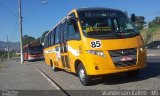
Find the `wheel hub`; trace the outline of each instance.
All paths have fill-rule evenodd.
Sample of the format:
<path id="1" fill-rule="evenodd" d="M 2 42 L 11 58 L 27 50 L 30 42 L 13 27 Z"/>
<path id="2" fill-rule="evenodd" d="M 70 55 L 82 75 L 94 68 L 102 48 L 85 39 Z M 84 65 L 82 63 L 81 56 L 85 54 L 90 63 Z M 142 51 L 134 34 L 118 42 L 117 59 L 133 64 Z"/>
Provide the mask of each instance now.
<path id="1" fill-rule="evenodd" d="M 85 77 L 85 73 L 83 69 L 80 69 L 79 74 L 81 80 L 84 81 Z"/>

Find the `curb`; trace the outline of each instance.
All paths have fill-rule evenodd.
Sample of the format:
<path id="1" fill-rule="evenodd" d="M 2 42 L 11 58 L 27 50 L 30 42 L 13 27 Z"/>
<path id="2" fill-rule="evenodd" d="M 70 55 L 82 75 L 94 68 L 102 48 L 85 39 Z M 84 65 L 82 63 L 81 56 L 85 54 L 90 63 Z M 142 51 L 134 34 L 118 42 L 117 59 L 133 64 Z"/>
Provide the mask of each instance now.
<path id="1" fill-rule="evenodd" d="M 41 71 L 41 70 L 34 66 L 34 68 L 38 71 L 43 75 L 46 80 L 47 78 L 47 80 L 52 86 L 58 90 L 60 90 L 60 88 L 49 78 L 48 77 L 48 76 Z"/>

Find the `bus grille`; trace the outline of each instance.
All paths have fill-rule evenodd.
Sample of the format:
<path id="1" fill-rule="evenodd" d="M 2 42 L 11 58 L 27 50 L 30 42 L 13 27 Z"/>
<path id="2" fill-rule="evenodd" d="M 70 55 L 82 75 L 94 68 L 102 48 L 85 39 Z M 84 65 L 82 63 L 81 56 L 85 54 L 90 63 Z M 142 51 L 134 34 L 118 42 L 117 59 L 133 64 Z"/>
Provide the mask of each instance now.
<path id="1" fill-rule="evenodd" d="M 130 48 L 132 49 L 128 49 L 116 50 L 110 50 L 109 53 L 116 68 L 117 67 L 124 67 L 136 65 L 137 59 L 137 49 L 135 48 Z M 126 56 L 127 57 L 128 56 L 132 58 L 132 60 L 130 60 L 122 61 L 121 58 L 123 57 Z"/>
<path id="2" fill-rule="evenodd" d="M 120 62 L 122 61 L 116 62 L 114 62 L 115 66 L 118 67 L 123 67 L 132 66 L 136 64 L 136 59 L 133 59 L 135 60 Z"/>

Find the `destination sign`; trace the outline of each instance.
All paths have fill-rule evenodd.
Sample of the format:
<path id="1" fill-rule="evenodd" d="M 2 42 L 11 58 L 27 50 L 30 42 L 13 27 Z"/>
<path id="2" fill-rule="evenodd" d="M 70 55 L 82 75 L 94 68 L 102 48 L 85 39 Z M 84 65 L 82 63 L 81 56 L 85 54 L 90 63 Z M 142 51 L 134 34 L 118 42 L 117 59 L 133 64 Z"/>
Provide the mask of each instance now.
<path id="1" fill-rule="evenodd" d="M 112 12 L 102 11 L 92 11 L 94 12 L 91 11 L 83 13 L 85 14 L 85 17 L 116 17 L 117 15 L 117 13 L 116 12 Z"/>
<path id="2" fill-rule="evenodd" d="M 87 34 L 89 32 L 97 32 L 110 31 L 112 30 L 111 27 L 87 27 L 86 30 Z"/>

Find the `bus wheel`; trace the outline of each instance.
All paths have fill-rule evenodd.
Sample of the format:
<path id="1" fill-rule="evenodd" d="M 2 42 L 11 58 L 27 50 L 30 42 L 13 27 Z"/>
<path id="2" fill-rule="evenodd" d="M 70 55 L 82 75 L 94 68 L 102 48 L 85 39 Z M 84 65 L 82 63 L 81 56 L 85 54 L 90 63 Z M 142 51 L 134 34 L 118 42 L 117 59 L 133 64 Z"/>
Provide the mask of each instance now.
<path id="1" fill-rule="evenodd" d="M 90 85 L 91 81 L 91 78 L 88 76 L 84 67 L 83 64 L 79 64 L 78 69 L 77 73 L 78 71 L 78 76 L 82 84 L 86 86 Z"/>
<path id="2" fill-rule="evenodd" d="M 50 60 L 50 65 L 52 69 L 54 72 L 58 70 L 57 69 L 52 62 L 52 60 Z"/>
<path id="3" fill-rule="evenodd" d="M 139 74 L 139 70 L 132 70 L 134 71 L 130 71 L 126 72 L 127 77 L 135 77 Z"/>

